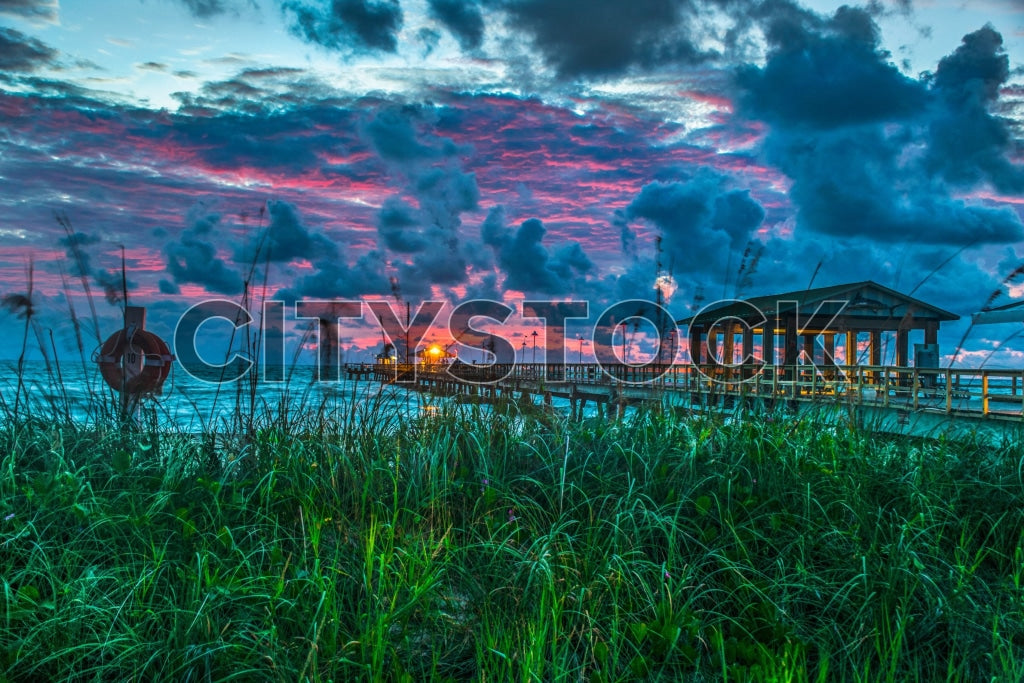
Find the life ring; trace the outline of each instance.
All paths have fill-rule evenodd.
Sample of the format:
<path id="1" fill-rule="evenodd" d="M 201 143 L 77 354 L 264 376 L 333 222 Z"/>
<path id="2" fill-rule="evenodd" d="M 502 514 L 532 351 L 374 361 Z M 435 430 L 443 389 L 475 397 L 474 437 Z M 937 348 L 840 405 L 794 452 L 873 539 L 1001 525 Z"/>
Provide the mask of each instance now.
<path id="1" fill-rule="evenodd" d="M 111 335 L 101 346 L 95 359 L 105 382 L 116 391 L 132 395 L 160 395 L 163 384 L 170 372 L 171 362 L 175 359 L 166 343 L 158 336 L 148 331 L 140 329 L 128 334 L 126 330 L 120 330 Z"/>

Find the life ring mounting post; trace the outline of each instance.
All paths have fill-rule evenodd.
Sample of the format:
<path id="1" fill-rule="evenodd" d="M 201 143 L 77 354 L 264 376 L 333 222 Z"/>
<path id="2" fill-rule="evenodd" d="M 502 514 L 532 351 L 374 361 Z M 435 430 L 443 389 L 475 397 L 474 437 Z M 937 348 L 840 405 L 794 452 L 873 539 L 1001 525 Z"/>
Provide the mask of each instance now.
<path id="1" fill-rule="evenodd" d="M 122 329 L 115 332 L 101 345 L 95 358 L 104 381 L 114 390 L 120 394 L 122 409 L 127 412 L 128 408 L 136 406 L 141 398 L 161 395 L 163 384 L 170 372 L 171 362 L 175 359 L 168 346 L 159 336 L 145 329 L 146 309 L 139 306 L 127 306 L 124 313 L 124 324 Z"/>

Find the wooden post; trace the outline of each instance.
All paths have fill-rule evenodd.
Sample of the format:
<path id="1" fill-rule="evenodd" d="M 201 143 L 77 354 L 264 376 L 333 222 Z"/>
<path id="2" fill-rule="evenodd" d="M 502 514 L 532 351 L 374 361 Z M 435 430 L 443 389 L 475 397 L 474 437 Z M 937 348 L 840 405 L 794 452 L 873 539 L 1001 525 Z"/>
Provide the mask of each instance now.
<path id="1" fill-rule="evenodd" d="M 765 323 L 762 329 L 762 351 L 764 363 L 768 366 L 773 366 L 775 362 L 775 351 L 774 346 L 775 338 L 775 323 L 774 319 L 768 319 Z"/>
<path id="2" fill-rule="evenodd" d="M 869 364 L 875 366 L 881 366 L 881 332 L 878 330 L 873 330 L 870 332 L 869 353 Z"/>
<path id="3" fill-rule="evenodd" d="M 804 334 L 802 337 L 802 350 L 807 359 L 807 363 L 812 365 L 816 363 L 815 357 L 816 355 L 816 342 L 815 344 L 816 335 L 812 334 Z"/>
<path id="4" fill-rule="evenodd" d="M 694 365 L 700 365 L 704 363 L 703 352 L 701 327 L 697 326 L 691 326 L 689 333 L 689 340 L 691 363 Z"/>
<path id="5" fill-rule="evenodd" d="M 734 362 L 734 358 L 735 326 L 731 323 L 726 326 L 724 333 L 722 361 L 725 366 L 725 376 L 727 382 L 732 379 L 734 370 L 733 366 Z"/>
<path id="6" fill-rule="evenodd" d="M 835 366 L 835 332 L 826 332 L 824 335 L 824 350 L 823 365 L 829 367 Z"/>
<path id="7" fill-rule="evenodd" d="M 896 365 L 902 368 L 909 367 L 909 331 L 905 329 L 899 329 L 896 333 Z"/>
<path id="8" fill-rule="evenodd" d="M 717 358 L 718 354 L 717 349 L 717 342 L 718 332 L 710 329 L 706 332 L 705 338 L 705 342 L 703 351 L 708 364 L 713 364 L 717 363 Z"/>
<path id="9" fill-rule="evenodd" d="M 784 351 L 784 357 L 783 362 L 786 369 L 785 379 L 791 379 L 790 374 L 795 372 L 795 367 L 797 363 L 798 352 L 797 343 L 797 326 L 795 317 L 792 315 L 787 315 L 785 321 L 783 345 Z"/>
<path id="10" fill-rule="evenodd" d="M 750 376 L 749 374 L 750 368 L 754 361 L 753 354 L 753 330 L 749 325 L 745 325 L 742 334 L 742 343 L 741 347 L 742 361 L 744 368 L 742 375 L 744 379 Z"/>

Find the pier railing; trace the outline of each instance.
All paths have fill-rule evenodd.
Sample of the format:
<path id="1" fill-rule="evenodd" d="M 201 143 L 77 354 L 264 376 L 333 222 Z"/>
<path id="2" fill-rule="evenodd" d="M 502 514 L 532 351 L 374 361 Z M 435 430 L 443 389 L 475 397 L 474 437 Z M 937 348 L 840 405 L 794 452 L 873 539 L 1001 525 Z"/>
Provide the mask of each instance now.
<path id="1" fill-rule="evenodd" d="M 587 387 L 629 388 L 633 394 L 646 393 L 653 397 L 662 391 L 684 392 L 703 397 L 754 398 L 881 405 L 907 409 L 1009 416 L 1024 416 L 1024 370 L 937 368 L 859 365 L 853 366 L 766 366 L 762 367 L 682 364 L 637 366 L 620 364 L 599 365 L 594 363 L 544 364 L 517 363 L 486 365 L 460 364 L 458 368 L 442 364 L 349 366 L 349 376 L 372 376 L 380 381 L 439 381 L 467 385 L 517 386 L 521 390 L 539 393 L 571 385 L 585 391 Z"/>

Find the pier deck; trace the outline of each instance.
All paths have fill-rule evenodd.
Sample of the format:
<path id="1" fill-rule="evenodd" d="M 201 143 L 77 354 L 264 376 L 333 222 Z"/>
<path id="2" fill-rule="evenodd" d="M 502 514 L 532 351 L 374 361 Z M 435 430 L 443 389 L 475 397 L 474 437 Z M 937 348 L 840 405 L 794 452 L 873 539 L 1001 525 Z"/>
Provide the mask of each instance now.
<path id="1" fill-rule="evenodd" d="M 862 424 L 883 431 L 929 435 L 957 431 L 980 431 L 994 437 L 1024 433 L 1024 370 L 895 367 L 866 365 L 846 366 L 769 366 L 762 368 L 735 366 L 681 364 L 636 366 L 581 363 L 561 365 L 519 363 L 508 365 L 404 364 L 350 365 L 345 368 L 349 377 L 391 383 L 445 395 L 462 395 L 485 401 L 503 397 L 518 401 L 550 403 L 553 397 L 568 400 L 572 417 L 579 417 L 588 403 L 594 402 L 599 415 L 621 412 L 626 406 L 648 403 L 693 410 L 745 410 L 766 411 L 784 408 L 797 412 L 831 407 L 846 412 Z"/>

